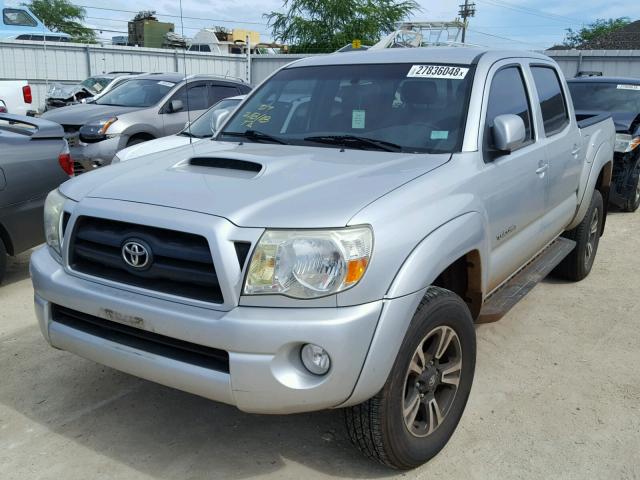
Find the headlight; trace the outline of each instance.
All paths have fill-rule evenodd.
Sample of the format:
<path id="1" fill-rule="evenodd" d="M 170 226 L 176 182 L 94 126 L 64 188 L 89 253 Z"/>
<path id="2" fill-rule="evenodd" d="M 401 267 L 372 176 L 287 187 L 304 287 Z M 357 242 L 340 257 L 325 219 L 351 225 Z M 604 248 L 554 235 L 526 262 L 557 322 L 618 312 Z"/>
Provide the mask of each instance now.
<path id="1" fill-rule="evenodd" d="M 335 230 L 303 230 L 299 231 L 281 230 L 268 230 L 263 234 L 253 254 L 244 288 L 245 295 L 280 294 L 295 298 L 306 299 L 325 296 L 343 291 L 357 284 L 363 276 L 368 266 L 372 251 L 373 237 L 371 229 L 367 227 L 354 227 Z"/>
<path id="2" fill-rule="evenodd" d="M 633 137 L 627 134 L 616 134 L 615 148 L 614 149 L 616 152 L 625 153 L 632 151 L 640 145 L 640 137 Z"/>
<path id="3" fill-rule="evenodd" d="M 61 225 L 62 221 L 63 207 L 66 197 L 60 194 L 58 190 L 51 191 L 46 199 L 44 209 L 44 219 L 45 237 L 47 245 L 55 251 L 59 255 L 61 255 L 62 235 L 62 229 Z"/>
<path id="4" fill-rule="evenodd" d="M 116 117 L 111 117 L 88 123 L 80 128 L 79 133 L 82 140 L 89 143 L 103 140 L 108 137 L 107 133 L 108 129 L 119 119 Z"/>

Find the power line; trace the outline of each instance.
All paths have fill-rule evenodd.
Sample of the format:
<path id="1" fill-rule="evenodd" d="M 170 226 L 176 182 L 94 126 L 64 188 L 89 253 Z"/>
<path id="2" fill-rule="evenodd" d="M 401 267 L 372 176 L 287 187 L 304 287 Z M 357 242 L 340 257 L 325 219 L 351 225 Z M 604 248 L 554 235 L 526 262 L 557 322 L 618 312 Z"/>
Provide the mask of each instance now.
<path id="1" fill-rule="evenodd" d="M 219 19 L 196 17 L 190 17 L 184 16 L 183 19 L 193 20 L 197 20 L 209 22 L 230 23 L 242 24 L 259 25 L 264 26 L 264 23 L 260 22 L 243 21 L 239 20 L 229 19 Z M 135 14 L 140 13 L 137 11 L 111 8 L 103 7 L 98 7 L 86 5 L 76 5 L 86 9 L 90 9 L 108 11 L 126 13 L 131 13 Z M 174 18 L 181 19 L 180 15 L 167 14 L 163 13 L 156 13 L 157 16 Z"/>
<path id="2" fill-rule="evenodd" d="M 585 22 L 577 19 L 545 12 L 540 10 L 517 6 L 509 3 L 497 0 L 478 0 L 479 2 L 494 6 L 503 8 L 518 12 L 552 20 L 565 22 L 568 20 L 575 23 L 572 24 L 584 24 Z"/>
<path id="3" fill-rule="evenodd" d="M 530 45 L 534 46 L 538 48 L 542 47 L 542 45 L 540 44 L 536 44 L 529 42 L 518 40 L 511 38 L 489 33 L 483 32 L 469 28 L 468 30 L 473 32 L 479 34 L 491 37 L 505 40 L 511 42 L 515 42 L 523 44 Z"/>

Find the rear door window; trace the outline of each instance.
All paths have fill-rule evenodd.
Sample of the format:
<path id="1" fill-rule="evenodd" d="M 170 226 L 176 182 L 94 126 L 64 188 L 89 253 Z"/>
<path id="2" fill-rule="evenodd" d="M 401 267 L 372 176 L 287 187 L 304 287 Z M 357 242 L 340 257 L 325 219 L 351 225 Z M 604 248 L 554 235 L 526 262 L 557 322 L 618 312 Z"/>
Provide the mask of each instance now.
<path id="1" fill-rule="evenodd" d="M 209 106 L 213 105 L 222 99 L 238 95 L 239 91 L 236 86 L 217 84 L 215 83 L 210 85 Z"/>
<path id="2" fill-rule="evenodd" d="M 536 66 L 531 69 L 539 99 L 545 132 L 546 136 L 550 136 L 563 130 L 569 123 L 569 118 L 565 100 L 557 73 L 554 68 Z"/>
<path id="3" fill-rule="evenodd" d="M 494 125 L 494 121 L 497 116 L 505 114 L 514 114 L 521 117 L 525 126 L 525 141 L 533 141 L 532 118 L 530 104 L 522 73 L 519 67 L 514 66 L 504 68 L 498 71 L 493 77 L 488 100 L 486 119 L 485 138 L 485 145 L 489 148 L 492 144 L 492 137 L 491 130 Z"/>

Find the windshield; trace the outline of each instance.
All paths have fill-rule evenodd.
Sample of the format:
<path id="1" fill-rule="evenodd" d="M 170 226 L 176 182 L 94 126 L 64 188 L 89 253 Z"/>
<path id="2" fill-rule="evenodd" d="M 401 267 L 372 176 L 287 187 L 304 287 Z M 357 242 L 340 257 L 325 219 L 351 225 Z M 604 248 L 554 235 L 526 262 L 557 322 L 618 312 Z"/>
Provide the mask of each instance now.
<path id="1" fill-rule="evenodd" d="M 214 105 L 208 110 L 194 121 L 192 123 L 189 127 L 185 128 L 181 133 L 187 136 L 191 136 L 199 138 L 207 138 L 213 136 L 213 126 L 212 121 L 217 112 L 224 110 L 232 111 L 241 101 L 240 99 L 223 99 Z"/>
<path id="2" fill-rule="evenodd" d="M 260 87 L 234 115 L 216 139 L 280 143 L 303 145 L 411 152 L 449 153 L 460 150 L 473 72 L 471 67 L 448 65 L 373 64 L 369 65 L 343 65 L 291 68 L 282 70 Z"/>
<path id="3" fill-rule="evenodd" d="M 176 83 L 165 81 L 161 81 L 149 79 L 133 79 L 116 86 L 114 89 L 106 93 L 94 103 L 101 105 L 108 105 L 130 107 L 149 107 L 156 104 L 169 93 Z"/>
<path id="4" fill-rule="evenodd" d="M 112 80 L 107 78 L 101 77 L 91 77 L 84 80 L 81 84 L 82 86 L 95 93 L 100 93 Z"/>
<path id="5" fill-rule="evenodd" d="M 584 83 L 570 82 L 569 87 L 573 102 L 576 110 L 587 111 L 624 112 L 640 112 L 640 85 L 622 84 L 615 83 L 585 82 Z"/>

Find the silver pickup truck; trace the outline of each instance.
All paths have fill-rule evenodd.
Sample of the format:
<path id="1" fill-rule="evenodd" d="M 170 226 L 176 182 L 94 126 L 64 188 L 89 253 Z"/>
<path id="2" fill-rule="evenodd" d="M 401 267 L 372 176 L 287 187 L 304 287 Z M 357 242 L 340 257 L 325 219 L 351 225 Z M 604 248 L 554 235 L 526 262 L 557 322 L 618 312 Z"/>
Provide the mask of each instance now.
<path id="1" fill-rule="evenodd" d="M 221 125 L 217 138 L 105 168 L 64 184 L 48 198 L 46 219 L 47 245 L 33 254 L 31 262 L 36 311 L 44 337 L 53 346 L 138 376 L 235 406 L 247 412 L 281 414 L 343 407 L 351 439 L 365 454 L 392 467 L 407 469 L 424 463 L 442 449 L 458 425 L 471 389 L 476 359 L 475 322 L 496 320 L 550 271 L 575 282 L 589 275 L 604 228 L 615 137 L 613 121 L 604 115 L 576 120 L 568 88 L 555 62 L 540 54 L 467 48 L 422 48 L 385 50 L 307 58 L 282 68 L 252 93 Z"/>

